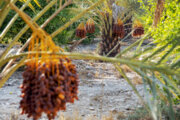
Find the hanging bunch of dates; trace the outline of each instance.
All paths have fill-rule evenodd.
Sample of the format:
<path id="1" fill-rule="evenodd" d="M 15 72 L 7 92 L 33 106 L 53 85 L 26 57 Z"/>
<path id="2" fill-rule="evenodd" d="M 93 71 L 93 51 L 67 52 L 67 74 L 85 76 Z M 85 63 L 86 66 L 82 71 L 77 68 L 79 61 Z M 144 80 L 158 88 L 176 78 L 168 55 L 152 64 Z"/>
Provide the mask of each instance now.
<path id="1" fill-rule="evenodd" d="M 143 35 L 144 33 L 144 29 L 142 24 L 141 23 L 141 22 L 137 21 L 139 20 L 136 20 L 133 25 L 133 31 L 132 36 L 135 37 L 139 37 Z"/>
<path id="2" fill-rule="evenodd" d="M 94 21 L 91 17 L 86 23 L 86 27 L 84 24 L 85 23 L 80 23 L 76 29 L 76 36 L 80 38 L 85 38 L 86 37 L 86 33 L 94 33 L 95 31 L 95 26 Z"/>
<path id="3" fill-rule="evenodd" d="M 76 30 L 76 36 L 80 38 L 85 38 L 86 36 L 86 29 L 84 23 L 80 23 Z"/>
<path id="4" fill-rule="evenodd" d="M 124 38 L 125 33 L 123 21 L 122 21 L 119 17 L 113 26 L 113 33 L 122 39 L 123 38 Z"/>
<path id="5" fill-rule="evenodd" d="M 73 64 L 72 63 L 70 59 L 65 56 L 61 56 L 45 54 L 35 53 L 37 54 L 29 54 L 28 57 L 29 61 L 26 64 L 26 68 L 24 72 L 23 71 L 23 76 L 24 80 L 21 86 L 22 92 L 20 104 L 20 108 L 22 108 L 22 114 L 27 114 L 29 118 L 30 117 L 31 117 L 35 120 L 39 119 L 43 113 L 47 114 L 47 116 L 49 120 L 54 119 L 57 114 L 58 110 L 66 110 L 66 103 L 74 103 L 75 100 L 78 100 L 78 87 L 79 83 L 75 65 Z M 29 47 L 29 51 L 39 52 L 40 51 L 53 52 L 57 52 L 62 51 L 62 49 L 56 46 L 49 35 L 43 31 L 37 31 L 35 32 L 34 32 L 31 38 L 32 38 Z"/>
<path id="6" fill-rule="evenodd" d="M 95 26 L 94 22 L 92 18 L 90 18 L 86 23 L 86 29 L 87 33 L 94 33 L 95 31 Z"/>

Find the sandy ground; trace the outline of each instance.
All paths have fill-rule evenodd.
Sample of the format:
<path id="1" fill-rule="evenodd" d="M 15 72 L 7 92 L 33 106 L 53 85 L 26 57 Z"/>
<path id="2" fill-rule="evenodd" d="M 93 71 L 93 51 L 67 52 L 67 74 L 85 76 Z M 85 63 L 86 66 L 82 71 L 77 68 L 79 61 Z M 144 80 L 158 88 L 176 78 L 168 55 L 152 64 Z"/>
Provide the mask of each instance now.
<path id="1" fill-rule="evenodd" d="M 104 63 L 89 61 L 77 60 L 72 61 L 77 65 L 77 69 L 79 74 L 80 83 L 79 90 L 79 100 L 72 104 L 67 104 L 67 110 L 59 112 L 59 114 L 56 118 L 57 120 L 61 119 L 60 114 L 62 118 L 62 114 L 65 116 L 73 116 L 78 114 L 82 119 L 86 119 L 89 117 L 95 117 L 98 119 L 102 118 L 102 116 L 112 114 L 116 120 L 120 114 L 122 118 L 125 114 L 125 116 L 131 113 L 136 108 L 141 106 L 141 104 L 131 88 L 128 84 L 123 78 L 119 76 L 112 64 L 108 63 Z M 11 118 L 19 120 L 31 120 L 27 118 L 26 119 L 26 115 L 19 115 L 21 110 L 20 111 L 19 106 L 20 96 L 21 92 L 19 87 L 23 80 L 22 77 L 22 71 L 17 71 L 6 83 L 3 88 L 0 88 L 0 120 L 10 120 Z M 96 48 L 96 44 L 84 46 L 80 45 L 75 51 L 87 52 L 91 51 L 94 52 Z M 138 76 L 134 73 L 130 71 L 127 71 L 127 75 L 133 80 L 138 80 Z M 140 84 L 136 85 L 138 90 L 143 97 L 143 86 Z M 46 120 L 45 114 L 41 119 Z M 133 82 L 136 83 L 137 81 Z"/>

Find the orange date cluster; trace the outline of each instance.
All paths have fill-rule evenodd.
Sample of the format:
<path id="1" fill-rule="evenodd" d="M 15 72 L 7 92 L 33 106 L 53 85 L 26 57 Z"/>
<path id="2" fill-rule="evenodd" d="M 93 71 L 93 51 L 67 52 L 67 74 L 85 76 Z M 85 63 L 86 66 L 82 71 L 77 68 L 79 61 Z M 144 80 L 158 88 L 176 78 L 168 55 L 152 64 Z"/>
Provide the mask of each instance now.
<path id="1" fill-rule="evenodd" d="M 34 120 L 38 120 L 44 112 L 46 114 L 49 120 L 54 119 L 57 114 L 58 110 L 66 110 L 66 103 L 74 103 L 74 100 L 78 100 L 78 88 L 79 82 L 77 73 L 76 68 L 74 64 L 72 64 L 71 60 L 64 55 L 57 55 L 58 53 L 63 52 L 63 49 L 55 45 L 55 44 L 52 40 L 51 36 L 41 29 L 37 29 L 37 30 L 33 32 L 29 45 L 28 51 L 29 51 L 27 58 L 26 67 L 25 71 L 23 72 L 23 76 L 24 80 L 21 86 L 22 92 L 21 96 L 22 98 L 20 102 L 20 107 L 22 110 L 22 114 L 27 114 L 28 117 L 32 117 Z"/>
<path id="2" fill-rule="evenodd" d="M 86 23 L 86 25 L 83 24 L 85 23 L 80 23 L 77 28 L 76 31 L 76 36 L 80 38 L 85 38 L 86 37 L 86 33 L 94 33 L 95 31 L 95 27 L 94 20 L 90 18 Z"/>
<path id="3" fill-rule="evenodd" d="M 83 23 L 79 24 L 79 25 L 76 30 L 76 36 L 80 38 L 85 38 L 86 36 L 86 29 L 84 23 Z"/>
<path id="4" fill-rule="evenodd" d="M 26 66 L 26 70 L 24 71 L 23 76 L 24 80 L 22 85 L 21 86 L 22 92 L 22 96 L 21 94 L 22 99 L 20 102 L 20 108 L 22 108 L 22 114 L 27 114 L 29 118 L 30 117 L 33 117 L 34 120 L 36 120 L 40 118 L 43 112 L 46 113 L 49 120 L 54 119 L 56 115 L 59 110 L 66 110 L 66 104 L 67 102 L 72 103 L 74 103 L 75 98 L 77 101 L 78 97 L 77 95 L 78 91 L 78 83 L 79 85 L 78 77 L 76 73 L 75 65 L 71 63 L 70 59 L 65 58 L 67 59 L 60 59 L 58 64 L 54 64 L 53 62 L 45 63 L 39 63 L 36 69 L 36 61 L 32 61 Z M 30 66 L 28 65 L 33 64 Z"/>
<path id="5" fill-rule="evenodd" d="M 95 31 L 95 25 L 93 19 L 90 18 L 86 23 L 86 29 L 87 33 L 94 33 Z"/>
<path id="6" fill-rule="evenodd" d="M 133 37 L 138 37 L 144 34 L 144 28 L 142 27 L 136 27 L 135 29 L 134 27 Z"/>
<path id="7" fill-rule="evenodd" d="M 144 28 L 140 21 L 136 20 L 134 23 L 133 28 L 134 29 L 132 35 L 134 37 L 139 37 L 143 35 L 144 35 Z"/>

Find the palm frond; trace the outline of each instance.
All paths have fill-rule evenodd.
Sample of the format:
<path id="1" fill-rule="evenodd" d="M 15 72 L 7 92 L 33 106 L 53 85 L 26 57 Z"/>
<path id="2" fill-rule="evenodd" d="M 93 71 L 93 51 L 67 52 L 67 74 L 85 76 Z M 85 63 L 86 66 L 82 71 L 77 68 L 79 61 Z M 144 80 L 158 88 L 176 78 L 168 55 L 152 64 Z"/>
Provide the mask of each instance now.
<path id="1" fill-rule="evenodd" d="M 35 12 L 35 9 L 34 6 L 31 3 L 28 4 L 29 7 Z M 41 8 L 41 5 L 39 3 L 38 0 L 33 0 L 36 3 L 37 6 Z M 25 3 L 27 0 L 19 0 L 20 2 Z M 32 0 L 31 1 L 32 1 Z"/>

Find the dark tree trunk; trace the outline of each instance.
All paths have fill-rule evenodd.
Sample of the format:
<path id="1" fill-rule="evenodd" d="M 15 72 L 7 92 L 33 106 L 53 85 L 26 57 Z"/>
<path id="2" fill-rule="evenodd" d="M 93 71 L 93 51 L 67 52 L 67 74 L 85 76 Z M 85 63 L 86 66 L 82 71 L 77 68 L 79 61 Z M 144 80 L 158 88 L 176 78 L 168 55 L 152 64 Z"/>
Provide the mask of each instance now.
<path id="1" fill-rule="evenodd" d="M 126 41 L 132 38 L 131 34 L 130 33 L 131 33 L 132 29 L 132 17 L 130 17 L 125 21 L 124 25 L 125 31 L 125 35 L 126 37 L 129 33 L 130 35 L 128 36 Z"/>
<path id="2" fill-rule="evenodd" d="M 111 18 L 107 12 L 104 16 L 105 17 L 104 20 L 104 27 L 102 31 L 102 40 L 100 44 L 100 50 L 99 54 L 105 56 L 107 55 L 109 57 L 113 57 L 117 55 L 118 52 L 119 54 L 120 50 L 120 44 L 117 42 L 119 42 L 118 37 L 117 35 L 113 33 L 114 18 L 113 20 L 112 16 Z M 118 44 L 119 44 L 110 54 L 108 53 Z"/>

